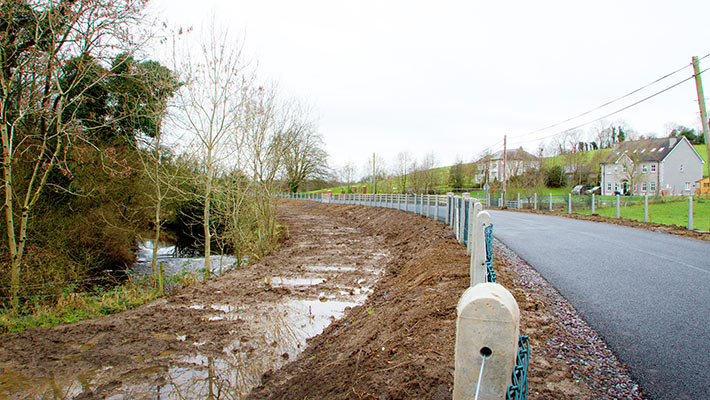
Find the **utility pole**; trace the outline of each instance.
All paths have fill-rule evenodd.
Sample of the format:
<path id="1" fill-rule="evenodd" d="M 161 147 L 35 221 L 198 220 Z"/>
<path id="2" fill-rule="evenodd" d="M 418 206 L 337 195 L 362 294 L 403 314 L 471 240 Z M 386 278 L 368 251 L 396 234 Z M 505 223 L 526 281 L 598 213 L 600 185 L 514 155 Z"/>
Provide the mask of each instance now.
<path id="1" fill-rule="evenodd" d="M 373 167 L 372 173 L 373 189 L 373 194 L 376 194 L 376 153 L 373 152 L 373 159 L 372 163 Z"/>
<path id="2" fill-rule="evenodd" d="M 507 175 L 506 171 L 507 155 L 507 135 L 504 135 L 503 152 L 503 203 L 501 206 L 502 208 L 506 208 L 505 204 L 506 196 L 506 187 Z"/>
<path id="3" fill-rule="evenodd" d="M 708 176 L 710 176 L 710 130 L 708 126 L 708 122 L 706 110 L 700 70 L 699 65 L 699 60 L 697 56 L 693 56 L 692 59 L 697 92 L 700 111 L 700 115 L 704 137 L 705 139 L 707 160 L 706 165 L 708 172 Z"/>

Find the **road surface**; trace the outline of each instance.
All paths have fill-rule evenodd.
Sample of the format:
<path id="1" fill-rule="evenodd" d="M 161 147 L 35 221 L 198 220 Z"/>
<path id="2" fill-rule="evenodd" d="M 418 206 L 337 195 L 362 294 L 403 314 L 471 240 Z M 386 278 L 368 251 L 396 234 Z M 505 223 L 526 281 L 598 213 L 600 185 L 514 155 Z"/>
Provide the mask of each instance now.
<path id="1" fill-rule="evenodd" d="M 698 240 L 621 226 L 543 215 L 489 210 L 494 227 L 494 235 L 540 273 L 567 298 L 589 324 L 598 331 L 620 360 L 626 364 L 644 392 L 654 399 L 710 399 L 710 243 Z"/>

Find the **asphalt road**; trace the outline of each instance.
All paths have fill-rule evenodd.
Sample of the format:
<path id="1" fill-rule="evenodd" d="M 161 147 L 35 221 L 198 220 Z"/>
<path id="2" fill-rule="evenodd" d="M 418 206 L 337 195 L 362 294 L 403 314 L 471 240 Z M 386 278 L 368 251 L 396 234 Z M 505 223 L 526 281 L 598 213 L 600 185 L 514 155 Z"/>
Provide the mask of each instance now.
<path id="1" fill-rule="evenodd" d="M 626 227 L 543 215 L 489 210 L 494 228 L 494 235 L 538 271 L 579 311 L 582 316 L 605 340 L 619 359 L 627 365 L 643 391 L 653 399 L 710 399 L 710 277 L 710 242 Z"/>

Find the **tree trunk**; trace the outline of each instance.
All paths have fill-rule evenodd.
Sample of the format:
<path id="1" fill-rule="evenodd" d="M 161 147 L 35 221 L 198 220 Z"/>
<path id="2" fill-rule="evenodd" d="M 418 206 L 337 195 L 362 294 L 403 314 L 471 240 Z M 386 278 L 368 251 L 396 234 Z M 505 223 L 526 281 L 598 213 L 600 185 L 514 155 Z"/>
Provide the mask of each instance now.
<path id="1" fill-rule="evenodd" d="M 210 205 L 212 185 L 212 181 L 214 173 L 214 167 L 212 157 L 212 149 L 208 149 L 207 160 L 207 179 L 205 189 L 205 194 L 203 214 L 204 244 L 204 255 L 205 259 L 204 266 L 205 279 L 209 279 L 211 272 L 211 263 L 210 259 L 211 249 L 210 211 Z"/>

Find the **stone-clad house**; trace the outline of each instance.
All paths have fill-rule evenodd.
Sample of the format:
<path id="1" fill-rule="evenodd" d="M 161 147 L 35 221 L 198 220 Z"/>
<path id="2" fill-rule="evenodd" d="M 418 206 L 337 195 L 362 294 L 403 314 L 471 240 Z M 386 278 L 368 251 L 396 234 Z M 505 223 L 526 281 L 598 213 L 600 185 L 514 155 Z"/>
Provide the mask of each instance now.
<path id="1" fill-rule="evenodd" d="M 685 137 L 675 138 L 649 139 L 625 142 L 618 144 L 601 164 L 601 177 L 600 182 L 602 195 L 626 194 L 639 195 L 693 195 L 696 191 L 696 182 L 702 178 L 702 174 L 704 161 Z"/>

